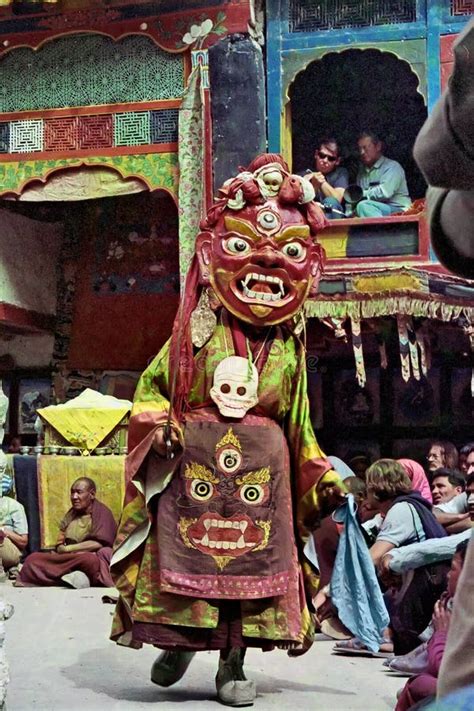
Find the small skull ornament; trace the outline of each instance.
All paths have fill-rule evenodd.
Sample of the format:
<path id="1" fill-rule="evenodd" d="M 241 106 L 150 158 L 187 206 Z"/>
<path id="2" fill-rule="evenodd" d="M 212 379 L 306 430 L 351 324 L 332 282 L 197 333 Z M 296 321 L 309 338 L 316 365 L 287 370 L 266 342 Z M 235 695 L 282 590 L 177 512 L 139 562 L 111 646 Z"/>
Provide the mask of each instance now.
<path id="1" fill-rule="evenodd" d="M 261 169 L 255 172 L 256 179 L 261 191 L 262 195 L 267 198 L 270 197 L 275 197 L 278 193 L 283 182 L 283 176 L 281 171 L 281 167 L 276 167 L 271 164 L 261 168 Z"/>
<path id="2" fill-rule="evenodd" d="M 239 356 L 228 356 L 218 365 L 214 373 L 213 386 L 210 391 L 210 396 L 218 408 L 221 416 L 242 419 L 248 411 L 258 403 L 258 371 L 252 363 L 249 371 L 249 361 Z"/>

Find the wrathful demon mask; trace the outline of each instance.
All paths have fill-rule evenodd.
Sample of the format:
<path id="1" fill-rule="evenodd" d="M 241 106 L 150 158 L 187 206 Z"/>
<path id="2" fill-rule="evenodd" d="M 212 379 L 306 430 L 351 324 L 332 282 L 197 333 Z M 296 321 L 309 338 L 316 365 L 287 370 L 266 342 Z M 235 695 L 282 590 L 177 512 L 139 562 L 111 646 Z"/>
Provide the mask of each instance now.
<path id="1" fill-rule="evenodd" d="M 218 300 L 236 317 L 257 326 L 277 324 L 291 319 L 301 308 L 311 289 L 317 289 L 322 265 L 322 250 L 315 240 L 316 232 L 325 226 L 325 218 L 313 201 L 314 192 L 310 183 L 305 179 L 288 173 L 282 160 L 266 163 L 266 156 L 259 156 L 247 170 L 225 184 L 220 192 L 221 197 L 209 212 L 207 218 L 201 223 L 202 231 L 198 236 L 196 244 L 202 283 L 211 285 Z"/>

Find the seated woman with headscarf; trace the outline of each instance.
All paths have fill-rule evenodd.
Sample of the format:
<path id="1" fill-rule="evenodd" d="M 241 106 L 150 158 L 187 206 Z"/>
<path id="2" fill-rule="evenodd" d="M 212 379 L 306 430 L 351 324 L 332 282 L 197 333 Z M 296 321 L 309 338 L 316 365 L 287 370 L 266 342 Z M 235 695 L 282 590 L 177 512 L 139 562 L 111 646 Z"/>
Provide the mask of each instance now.
<path id="1" fill-rule="evenodd" d="M 383 556 L 394 548 L 402 546 L 432 538 L 442 537 L 446 535 L 443 528 L 437 521 L 432 512 L 432 505 L 415 488 L 403 464 L 391 459 L 381 459 L 369 467 L 366 480 L 369 503 L 382 514 L 383 520 L 375 541 L 370 550 L 371 556 L 375 565 L 379 564 Z"/>
<path id="2" fill-rule="evenodd" d="M 401 458 L 396 461 L 403 466 L 412 484 L 412 489 L 415 491 L 419 491 L 422 497 L 432 504 L 433 502 L 430 486 L 428 479 L 421 464 L 413 460 Z"/>
<path id="3" fill-rule="evenodd" d="M 26 559 L 15 585 L 20 587 L 66 585 L 76 588 L 95 586 L 113 587 L 113 582 L 110 576 L 109 565 L 112 552 L 112 546 L 116 532 L 116 524 L 112 513 L 109 508 L 96 499 L 96 486 L 93 480 L 85 477 L 75 481 L 71 488 L 71 507 L 61 522 L 55 552 L 35 552 Z"/>

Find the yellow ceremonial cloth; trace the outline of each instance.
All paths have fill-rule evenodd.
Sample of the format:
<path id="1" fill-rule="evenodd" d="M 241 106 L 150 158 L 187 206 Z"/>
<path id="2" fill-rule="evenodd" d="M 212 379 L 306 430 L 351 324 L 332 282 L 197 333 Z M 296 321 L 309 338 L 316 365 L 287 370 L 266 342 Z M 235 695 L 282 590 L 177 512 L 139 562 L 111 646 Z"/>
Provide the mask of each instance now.
<path id="1" fill-rule="evenodd" d="M 54 546 L 57 540 L 60 524 L 66 513 L 71 507 L 70 490 L 72 484 L 77 478 L 88 477 L 95 481 L 97 488 L 97 499 L 109 507 L 118 522 L 120 516 L 125 489 L 125 456 L 84 457 L 43 455 L 38 458 L 38 478 L 41 537 L 41 547 L 48 547 Z"/>
<path id="2" fill-rule="evenodd" d="M 63 408 L 51 406 L 47 408 L 42 408 L 37 411 L 40 416 L 69 442 L 74 446 L 80 448 L 83 453 L 91 452 L 108 436 L 130 410 L 127 406 L 116 408 L 99 409 L 81 408 Z"/>

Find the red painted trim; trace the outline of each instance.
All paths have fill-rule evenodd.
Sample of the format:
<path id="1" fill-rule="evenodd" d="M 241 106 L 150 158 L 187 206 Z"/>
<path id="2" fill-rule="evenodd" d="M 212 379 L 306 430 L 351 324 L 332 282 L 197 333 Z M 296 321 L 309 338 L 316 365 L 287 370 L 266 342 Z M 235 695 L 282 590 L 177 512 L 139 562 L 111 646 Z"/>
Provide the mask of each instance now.
<path id="1" fill-rule="evenodd" d="M 108 114 L 112 114 L 131 111 L 140 111 L 157 110 L 171 108 L 180 108 L 182 101 L 181 99 L 170 99 L 139 103 L 128 103 L 105 105 L 94 105 L 82 107 L 73 107 L 53 109 L 33 110 L 18 112 L 0 113 L 0 121 L 5 121 L 35 119 L 62 118 L 80 116 L 90 116 Z"/>
<path id="2" fill-rule="evenodd" d="M 456 39 L 458 38 L 459 34 L 454 34 L 450 35 L 445 35 L 440 37 L 440 71 L 441 89 L 443 92 L 446 88 L 450 77 L 454 68 L 454 57 L 453 46 Z"/>
<path id="3" fill-rule="evenodd" d="M 430 237 L 429 226 L 428 221 L 425 214 L 423 213 L 418 216 L 419 218 L 419 254 L 426 259 L 429 259 L 430 255 Z"/>
<path id="4" fill-rule="evenodd" d="M 15 163 L 24 161 L 41 160 L 59 160 L 69 158 L 94 157 L 114 156 L 144 154 L 176 153 L 178 149 L 178 143 L 170 143 L 168 144 L 154 144 L 135 146 L 105 147 L 92 149 L 67 151 L 62 152 L 52 151 L 48 151 L 28 153 L 22 153 L 0 154 L 0 163 L 4 162 Z M 68 168 L 68 166 L 63 166 L 63 168 Z"/>
<path id="5" fill-rule="evenodd" d="M 442 35 L 440 38 L 440 61 L 443 63 L 450 62 L 454 62 L 453 44 L 460 34 L 451 34 L 449 35 Z"/>
<path id="6" fill-rule="evenodd" d="M 9 326 L 27 332 L 53 332 L 55 327 L 56 319 L 55 315 L 44 314 L 3 302 L 0 302 L 0 326 Z"/>
<path id="7" fill-rule="evenodd" d="M 64 18 L 65 28 L 49 27 L 36 32 L 11 34 L 3 40 L 8 42 L 7 47 L 0 42 L 0 55 L 19 47 L 27 47 L 37 50 L 46 42 L 59 38 L 80 33 L 102 34 L 116 41 L 131 35 L 147 36 L 159 47 L 165 51 L 175 54 L 187 52 L 188 46 L 176 46 L 185 31 L 175 29 L 189 18 L 189 25 L 200 21 L 201 16 L 214 20 L 219 12 L 224 11 L 226 16 L 224 23 L 228 34 L 248 31 L 248 23 L 251 16 L 249 0 L 234 0 L 218 6 L 196 8 L 165 14 L 145 16 L 119 21 L 104 18 L 83 26 L 73 23 L 79 14 L 73 11 L 54 14 L 50 12 L 44 14 L 41 19 L 45 22 Z M 205 45 L 211 45 L 221 39 L 220 35 L 211 34 Z M 114 8 L 103 8 L 103 12 L 113 12 Z M 85 13 L 94 11 L 91 7 L 84 9 Z M 148 25 L 145 31 L 139 28 L 144 24 Z M 30 16 L 38 19 L 38 13 Z M 23 15 L 23 19 L 27 19 L 28 15 Z"/>

